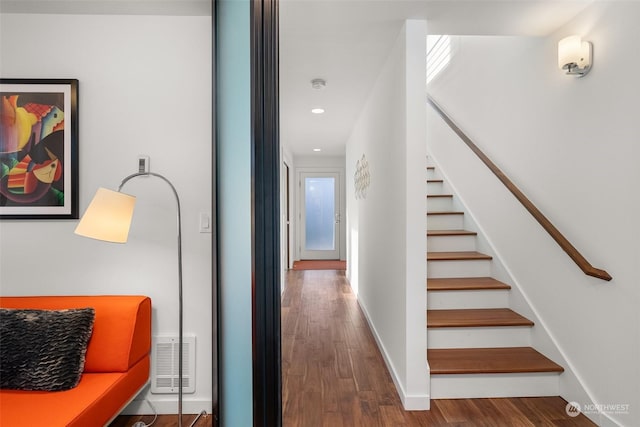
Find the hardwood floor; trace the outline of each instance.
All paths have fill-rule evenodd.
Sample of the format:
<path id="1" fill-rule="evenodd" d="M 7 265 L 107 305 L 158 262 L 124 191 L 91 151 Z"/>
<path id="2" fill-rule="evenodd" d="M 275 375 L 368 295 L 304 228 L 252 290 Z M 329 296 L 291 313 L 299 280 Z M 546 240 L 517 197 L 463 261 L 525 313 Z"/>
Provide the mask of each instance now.
<path id="1" fill-rule="evenodd" d="M 431 411 L 404 411 L 394 385 L 366 321 L 342 271 L 291 271 L 286 272 L 287 287 L 282 297 L 282 319 L 283 427 L 385 427 L 389 426 L 428 427 L 579 427 L 596 425 L 582 415 L 574 418 L 566 414 L 566 401 L 559 397 L 485 399 L 431 400 Z M 152 416 L 120 416 L 108 427 L 130 427 L 137 421 L 151 422 Z M 177 417 L 173 415 L 160 415 L 153 427 L 177 427 Z M 194 427 L 215 427 L 210 415 L 199 420 Z M 183 426 L 189 427 L 196 415 L 185 415 Z"/>
<path id="2" fill-rule="evenodd" d="M 283 427 L 418 426 L 479 427 L 544 426 L 595 426 L 583 415 L 573 418 L 566 414 L 566 401 L 559 397 L 488 399 L 432 400 L 430 411 L 404 411 L 394 385 L 366 321 L 342 271 L 289 271 L 286 276 L 287 286 L 282 299 Z"/>

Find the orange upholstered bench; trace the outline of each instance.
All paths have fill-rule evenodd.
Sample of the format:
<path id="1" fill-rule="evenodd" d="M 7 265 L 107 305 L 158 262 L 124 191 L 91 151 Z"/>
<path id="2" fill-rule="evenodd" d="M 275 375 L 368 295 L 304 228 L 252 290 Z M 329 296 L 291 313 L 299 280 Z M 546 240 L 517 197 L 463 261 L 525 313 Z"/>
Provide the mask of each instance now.
<path id="1" fill-rule="evenodd" d="M 87 346 L 83 373 L 77 386 L 63 391 L 39 391 L 4 389 L 0 390 L 0 426 L 45 426 L 52 427 L 65 426 L 90 427 L 107 425 L 136 395 L 149 381 L 151 335 L 151 301 L 147 296 L 48 296 L 26 297 L 0 297 L 0 308 L 17 309 L 57 310 L 85 308 L 93 308 L 95 313 L 92 332 Z"/>

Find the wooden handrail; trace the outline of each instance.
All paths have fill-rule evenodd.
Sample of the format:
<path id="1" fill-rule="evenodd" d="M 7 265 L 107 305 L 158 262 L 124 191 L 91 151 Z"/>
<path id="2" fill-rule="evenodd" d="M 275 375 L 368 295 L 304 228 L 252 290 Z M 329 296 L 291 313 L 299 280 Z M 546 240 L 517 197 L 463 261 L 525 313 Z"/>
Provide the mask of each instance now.
<path id="1" fill-rule="evenodd" d="M 497 177 L 531 214 L 560 246 L 585 274 L 604 280 L 609 281 L 613 278 L 604 270 L 593 267 L 582 255 L 539 210 L 517 187 L 474 143 L 451 119 L 438 105 L 430 96 L 427 97 L 428 102 L 450 127 Z"/>

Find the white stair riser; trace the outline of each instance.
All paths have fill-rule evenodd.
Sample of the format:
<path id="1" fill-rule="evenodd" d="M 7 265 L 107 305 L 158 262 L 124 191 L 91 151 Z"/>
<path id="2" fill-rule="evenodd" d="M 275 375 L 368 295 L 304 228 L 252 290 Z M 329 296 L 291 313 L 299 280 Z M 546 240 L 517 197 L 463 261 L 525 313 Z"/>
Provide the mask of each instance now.
<path id="1" fill-rule="evenodd" d="M 429 291 L 427 297 L 427 307 L 430 309 L 461 309 L 484 308 L 501 308 L 509 306 L 509 290 L 473 290 L 471 291 Z"/>
<path id="2" fill-rule="evenodd" d="M 531 340 L 530 327 L 474 327 L 472 328 L 429 328 L 427 332 L 427 338 L 428 348 L 433 349 L 456 348 L 481 348 L 504 347 L 527 347 L 531 345 Z"/>
<path id="3" fill-rule="evenodd" d="M 451 211 L 453 208 L 453 204 L 452 197 L 431 197 L 427 199 L 427 210 L 430 212 L 434 212 Z"/>
<path id="4" fill-rule="evenodd" d="M 463 251 L 476 251 L 476 236 L 470 235 L 463 235 L 459 236 L 427 236 L 427 250 L 433 252 Z"/>
<path id="5" fill-rule="evenodd" d="M 443 194 L 443 183 L 441 182 L 428 182 L 427 185 L 427 194 L 431 195 L 436 194 Z"/>
<path id="6" fill-rule="evenodd" d="M 427 179 L 440 179 L 439 175 L 438 174 L 435 169 L 427 169 Z"/>
<path id="7" fill-rule="evenodd" d="M 449 215 L 427 215 L 427 230 L 443 230 L 462 229 L 464 222 L 464 215 L 456 214 Z"/>
<path id="8" fill-rule="evenodd" d="M 482 277 L 491 276 L 491 269 L 490 260 L 479 260 L 469 261 L 466 260 L 462 261 L 427 261 L 427 278 L 441 278 Z"/>
<path id="9" fill-rule="evenodd" d="M 539 373 L 529 374 L 524 374 L 480 374 L 458 375 L 431 375 L 430 397 L 433 399 L 454 398 L 526 397 L 547 396 L 559 396 L 559 375 L 555 373 Z"/>

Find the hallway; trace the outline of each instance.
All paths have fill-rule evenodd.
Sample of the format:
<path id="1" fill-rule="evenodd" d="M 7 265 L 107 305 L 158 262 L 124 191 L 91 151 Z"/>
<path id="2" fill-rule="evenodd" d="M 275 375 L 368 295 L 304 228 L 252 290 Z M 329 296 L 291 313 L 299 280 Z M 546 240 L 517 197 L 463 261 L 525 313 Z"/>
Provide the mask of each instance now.
<path id="1" fill-rule="evenodd" d="M 455 400 L 432 400 L 430 411 L 404 412 L 392 380 L 362 312 L 343 272 L 332 270 L 317 270 L 297 271 L 291 270 L 286 273 L 287 286 L 282 298 L 282 325 L 283 427 L 420 426 L 481 426 L 485 427 L 510 426 L 595 426 L 583 415 L 572 417 L 565 412 L 566 402 L 560 398 L 465 399 Z"/>

